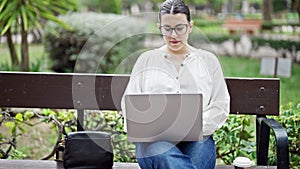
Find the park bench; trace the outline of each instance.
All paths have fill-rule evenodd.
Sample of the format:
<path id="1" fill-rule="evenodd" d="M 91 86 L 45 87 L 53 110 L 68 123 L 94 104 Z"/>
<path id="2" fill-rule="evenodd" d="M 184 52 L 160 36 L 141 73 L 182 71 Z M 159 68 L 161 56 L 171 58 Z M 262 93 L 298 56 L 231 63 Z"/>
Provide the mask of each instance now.
<path id="1" fill-rule="evenodd" d="M 224 28 L 228 29 L 230 34 L 235 34 L 235 32 L 240 31 L 248 33 L 250 35 L 251 35 L 255 32 L 261 29 L 262 25 L 262 21 L 258 19 L 226 19 L 223 25 Z"/>
<path id="2" fill-rule="evenodd" d="M 83 118 L 84 110 L 120 110 L 120 101 L 129 79 L 129 75 L 95 74 L 72 74 L 46 73 L 8 72 L 0 72 L 0 107 L 5 108 L 13 108 L 17 107 L 24 108 L 44 108 L 67 109 L 76 109 L 78 112 L 77 130 L 82 130 Z M 257 165 L 252 169 L 274 168 L 281 169 L 285 169 L 289 168 L 289 156 L 287 131 L 273 119 L 265 117 L 269 115 L 279 116 L 279 98 L 280 80 L 277 78 L 226 78 L 226 82 L 231 96 L 230 109 L 230 114 L 237 114 L 256 115 L 256 141 Z M 2 159 L 0 162 L 0 168 L 10 169 L 11 168 L 33 169 L 37 168 L 50 169 L 63 169 L 62 162 L 51 160 L 10 160 Z M 270 134 L 270 129 L 272 129 L 276 138 L 277 156 L 277 166 L 267 166 L 268 151 Z M 136 163 L 114 163 L 114 169 L 132 169 L 139 168 Z M 215 169 L 226 169 L 233 168 L 232 166 L 218 165 Z"/>

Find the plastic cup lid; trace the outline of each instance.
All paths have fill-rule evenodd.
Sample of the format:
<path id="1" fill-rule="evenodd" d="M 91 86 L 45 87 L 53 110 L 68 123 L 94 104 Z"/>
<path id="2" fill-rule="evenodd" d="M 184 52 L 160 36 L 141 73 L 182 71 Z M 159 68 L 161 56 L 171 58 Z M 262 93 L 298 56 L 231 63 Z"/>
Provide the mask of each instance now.
<path id="1" fill-rule="evenodd" d="M 250 167 L 254 164 L 253 163 L 249 158 L 245 157 L 238 157 L 234 160 L 233 164 L 234 166 L 241 167 Z"/>

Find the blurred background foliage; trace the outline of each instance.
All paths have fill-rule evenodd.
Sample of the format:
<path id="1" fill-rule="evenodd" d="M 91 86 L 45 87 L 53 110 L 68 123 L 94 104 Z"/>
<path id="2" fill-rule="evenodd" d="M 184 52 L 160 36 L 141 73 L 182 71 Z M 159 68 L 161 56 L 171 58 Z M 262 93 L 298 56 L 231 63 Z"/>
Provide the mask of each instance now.
<path id="1" fill-rule="evenodd" d="M 146 26 L 138 18 L 121 16 L 122 15 L 108 14 L 101 14 L 90 12 L 86 13 L 76 13 L 60 17 L 60 19 L 64 21 L 73 28 L 70 32 L 54 22 L 47 23 L 45 32 L 44 33 L 44 43 L 45 51 L 49 54 L 49 58 L 53 61 L 52 70 L 58 72 L 73 72 L 100 73 L 115 73 L 115 70 L 123 60 L 133 53 L 143 48 L 143 43 L 144 38 L 141 34 L 145 32 Z M 131 68 L 122 67 L 126 73 L 130 72 Z"/>

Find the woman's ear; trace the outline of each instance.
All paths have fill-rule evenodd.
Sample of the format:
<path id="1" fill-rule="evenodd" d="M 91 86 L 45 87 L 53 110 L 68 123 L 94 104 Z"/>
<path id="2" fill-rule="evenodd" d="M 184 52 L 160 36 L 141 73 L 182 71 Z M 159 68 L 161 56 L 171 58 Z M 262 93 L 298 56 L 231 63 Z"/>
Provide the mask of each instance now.
<path id="1" fill-rule="evenodd" d="M 194 21 L 192 19 L 189 24 L 189 33 L 191 33 L 194 25 Z"/>
<path id="2" fill-rule="evenodd" d="M 160 23 L 157 23 L 158 30 L 160 27 Z"/>

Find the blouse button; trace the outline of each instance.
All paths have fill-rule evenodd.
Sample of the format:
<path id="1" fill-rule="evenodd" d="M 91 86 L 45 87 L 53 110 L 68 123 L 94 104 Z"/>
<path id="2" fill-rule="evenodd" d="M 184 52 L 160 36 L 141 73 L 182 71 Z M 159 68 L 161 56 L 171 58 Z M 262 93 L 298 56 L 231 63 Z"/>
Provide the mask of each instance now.
<path id="1" fill-rule="evenodd" d="M 177 75 L 176 79 L 178 80 L 179 78 Z"/>
<path id="2" fill-rule="evenodd" d="M 183 65 L 185 64 L 181 64 L 181 67 L 185 66 Z"/>

